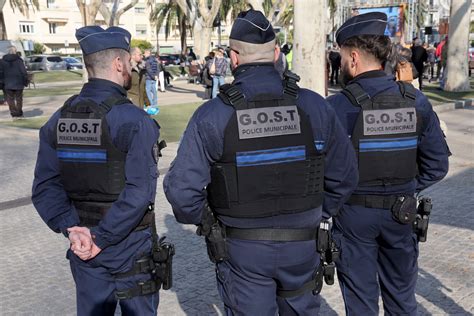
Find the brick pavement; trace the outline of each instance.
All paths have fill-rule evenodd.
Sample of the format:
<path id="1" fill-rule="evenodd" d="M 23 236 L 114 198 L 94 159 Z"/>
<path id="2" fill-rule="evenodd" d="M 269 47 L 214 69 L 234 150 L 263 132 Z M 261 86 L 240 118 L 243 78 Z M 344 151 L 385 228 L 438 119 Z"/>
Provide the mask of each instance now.
<path id="1" fill-rule="evenodd" d="M 420 244 L 420 270 L 417 289 L 420 315 L 471 315 L 474 311 L 474 221 L 471 210 L 473 202 L 474 156 L 473 132 L 474 110 L 457 110 L 440 114 L 440 118 L 446 121 L 449 127 L 448 140 L 454 155 L 451 159 L 451 168 L 448 178 L 427 191 L 433 198 L 435 204 L 427 243 Z M 75 290 L 65 253 L 69 243 L 65 238 L 50 231 L 30 205 L 0 210 L 0 315 L 75 315 Z M 194 227 L 177 224 L 164 197 L 160 181 L 157 196 L 157 221 L 159 233 L 167 235 L 175 244 L 177 249 L 174 264 L 174 288 L 170 291 L 161 291 L 159 314 L 164 315 L 221 315 L 223 310 L 216 289 L 213 267 L 207 258 L 204 242 L 194 234 Z M 29 193 L 37 147 L 37 131 L 22 130 L 0 127 L 0 142 L 4 145 L 0 154 L 0 203 L 12 199 L 25 196 Z M 344 315 L 344 309 L 338 287 L 324 286 L 322 315 Z M 160 169 L 165 169 L 174 155 L 177 145 L 171 143 L 160 163 Z"/>

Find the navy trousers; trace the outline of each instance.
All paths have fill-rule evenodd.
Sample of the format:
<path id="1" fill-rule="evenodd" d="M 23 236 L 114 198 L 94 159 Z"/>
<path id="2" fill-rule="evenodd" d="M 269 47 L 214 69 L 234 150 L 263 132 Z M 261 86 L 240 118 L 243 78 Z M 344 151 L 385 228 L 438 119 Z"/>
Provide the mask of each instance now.
<path id="1" fill-rule="evenodd" d="M 343 209 L 334 220 L 333 235 L 341 250 L 341 256 L 337 263 L 337 273 L 346 309 L 346 315 L 379 315 L 378 303 L 380 293 L 382 297 L 385 314 L 390 315 L 417 315 L 417 305 L 415 297 L 415 290 L 417 275 L 418 242 L 411 226 L 398 223 L 392 218 L 391 211 L 386 209 L 375 209 L 352 205 L 344 205 Z"/>
<path id="2" fill-rule="evenodd" d="M 320 258 L 316 250 L 316 241 L 287 242 L 251 241 L 232 239 L 226 239 L 230 257 L 228 261 L 217 264 L 216 271 L 218 289 L 225 306 L 226 315 L 257 315 L 262 316 L 269 315 L 317 315 L 320 307 L 320 297 L 309 291 L 299 296 L 285 299 L 276 296 L 277 287 L 287 290 L 296 290 L 312 279 L 315 271 L 319 265 Z"/>
<path id="3" fill-rule="evenodd" d="M 159 301 L 159 292 L 144 296 L 137 296 L 130 299 L 117 301 L 115 297 L 115 292 L 128 289 L 137 286 L 137 282 L 142 281 L 146 281 L 150 279 L 150 274 L 140 274 L 124 278 L 115 278 L 113 274 L 126 272 L 131 269 L 136 259 L 140 258 L 147 254 L 151 254 L 151 247 L 152 245 L 151 234 L 149 230 L 135 232 L 118 244 L 105 249 L 96 257 L 88 261 L 83 261 L 75 255 L 69 250 L 67 256 L 70 261 L 71 270 L 76 286 L 77 316 L 106 316 L 108 315 L 113 316 L 118 302 L 121 309 L 122 315 L 156 315 Z"/>

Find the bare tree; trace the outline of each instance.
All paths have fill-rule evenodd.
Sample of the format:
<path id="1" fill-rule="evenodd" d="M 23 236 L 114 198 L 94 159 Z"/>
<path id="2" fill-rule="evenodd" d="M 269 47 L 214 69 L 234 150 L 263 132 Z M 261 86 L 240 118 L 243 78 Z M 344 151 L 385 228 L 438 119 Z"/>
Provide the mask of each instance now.
<path id="1" fill-rule="evenodd" d="M 326 36 L 326 27 L 327 21 L 326 12 L 326 0 L 297 0 L 294 4 L 294 26 L 293 67 L 294 71 L 301 76 L 301 85 L 306 88 L 316 91 L 324 96 L 326 81 L 325 74 L 326 60 L 325 56 Z"/>
<path id="2" fill-rule="evenodd" d="M 212 0 L 210 8 L 207 0 L 176 0 L 176 2 L 188 19 L 193 28 L 194 48 L 195 53 L 198 55 L 198 58 L 203 59 L 205 55 L 209 52 L 213 27 L 213 23 L 219 11 L 222 0 Z"/>
<path id="3" fill-rule="evenodd" d="M 89 25 L 95 25 L 96 19 L 97 14 L 102 3 L 102 1 L 100 0 L 76 0 L 76 3 L 78 7 L 81 14 L 84 25 L 84 26 Z"/>
<path id="4" fill-rule="evenodd" d="M 138 2 L 138 0 L 132 0 L 125 6 L 119 9 L 119 0 L 114 0 L 110 9 L 104 1 L 101 5 L 100 4 L 99 10 L 101 14 L 104 18 L 108 26 L 115 26 L 119 24 L 120 18 L 124 13 L 134 7 Z"/>
<path id="5" fill-rule="evenodd" d="M 450 12 L 449 35 L 448 45 L 446 83 L 445 82 L 444 90 L 449 91 L 469 91 L 470 88 L 468 70 L 469 70 L 468 60 L 469 38 L 469 33 L 470 17 L 472 0 L 452 0 Z"/>

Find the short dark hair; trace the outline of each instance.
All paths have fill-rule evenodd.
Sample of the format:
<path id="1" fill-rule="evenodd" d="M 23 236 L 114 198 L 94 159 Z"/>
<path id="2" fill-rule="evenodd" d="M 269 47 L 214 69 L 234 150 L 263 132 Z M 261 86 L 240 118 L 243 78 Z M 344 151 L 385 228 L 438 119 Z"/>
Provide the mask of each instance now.
<path id="1" fill-rule="evenodd" d="M 361 35 L 352 37 L 343 42 L 342 47 L 348 47 L 360 49 L 373 56 L 382 63 L 386 62 L 390 55 L 392 47 L 391 39 L 387 36 L 379 35 Z"/>
<path id="2" fill-rule="evenodd" d="M 99 51 L 95 53 L 88 55 L 84 56 L 84 63 L 87 69 L 91 74 L 95 74 L 100 73 L 104 71 L 107 71 L 113 59 L 119 57 L 124 60 L 128 52 L 122 49 L 117 49 L 113 48 L 115 49 L 110 49 Z"/>

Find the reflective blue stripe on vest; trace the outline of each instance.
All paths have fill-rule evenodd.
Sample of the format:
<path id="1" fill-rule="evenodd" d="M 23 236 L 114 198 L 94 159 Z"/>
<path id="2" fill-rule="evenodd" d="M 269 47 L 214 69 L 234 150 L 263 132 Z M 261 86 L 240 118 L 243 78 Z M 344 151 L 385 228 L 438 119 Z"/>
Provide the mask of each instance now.
<path id="1" fill-rule="evenodd" d="M 83 149 L 69 148 L 65 148 L 57 150 L 57 156 L 61 161 L 68 162 L 94 163 L 106 163 L 107 159 L 107 154 L 106 150 L 100 150 L 102 149 L 94 150 Z"/>
<path id="2" fill-rule="evenodd" d="M 399 138 L 371 139 L 361 139 L 359 145 L 359 152 L 380 151 L 390 151 L 411 149 L 416 148 L 418 143 L 417 136 L 412 137 Z"/>
<path id="3" fill-rule="evenodd" d="M 292 147 L 278 148 L 274 149 L 244 152 L 236 152 L 237 167 L 249 166 L 264 165 L 282 163 L 305 160 L 306 158 L 306 153 L 305 146 L 294 146 Z"/>

